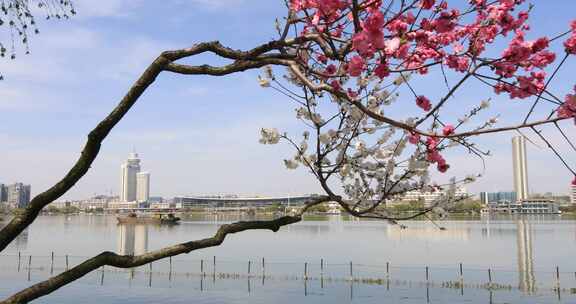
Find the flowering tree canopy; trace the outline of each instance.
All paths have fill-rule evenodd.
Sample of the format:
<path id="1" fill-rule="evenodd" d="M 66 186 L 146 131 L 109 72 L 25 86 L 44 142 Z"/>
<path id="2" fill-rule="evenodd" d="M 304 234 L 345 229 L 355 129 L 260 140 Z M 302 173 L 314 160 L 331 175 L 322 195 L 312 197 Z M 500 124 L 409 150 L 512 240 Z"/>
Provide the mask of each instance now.
<path id="1" fill-rule="evenodd" d="M 449 5 L 448 1 L 420 0 L 407 1 L 307 0 L 291 0 L 289 7 L 290 13 L 283 31 L 278 31 L 283 41 L 291 26 L 297 34 L 294 39 L 303 41 L 287 47 L 283 53 L 294 55 L 282 80 L 275 77 L 272 68 L 267 67 L 259 80 L 261 86 L 273 88 L 285 94 L 297 104 L 296 116 L 311 129 L 303 134 L 301 142 L 273 129 L 262 129 L 262 143 L 273 144 L 284 138 L 296 148 L 296 156 L 284 161 L 289 170 L 303 165 L 313 173 L 328 195 L 352 215 L 397 220 L 384 210 L 386 202 L 410 190 L 436 190 L 442 187 L 431 181 L 429 168 L 444 173 L 450 170 L 450 160 L 443 156 L 446 149 L 465 146 L 471 153 L 481 157 L 488 154 L 474 144 L 470 137 L 483 134 L 530 128 L 560 156 L 558 152 L 536 127 L 553 123 L 569 142 L 558 121 L 576 118 L 576 97 L 568 88 L 563 99 L 548 91 L 548 86 L 564 62 L 576 52 L 576 20 L 556 35 L 530 38 L 529 14 L 532 7 L 522 0 L 474 1 L 450 1 L 461 7 Z M 514 99 L 523 99 L 528 114 L 518 125 L 496 128 L 498 115 L 473 125 L 471 120 L 490 105 L 490 99 L 480 99 L 471 104 L 454 98 L 456 92 L 470 84 L 486 88 L 485 96 L 495 93 Z M 420 91 L 413 83 L 425 78 L 440 84 L 431 92 Z M 543 119 L 536 120 L 535 106 L 544 102 L 548 109 Z M 472 182 L 477 176 L 467 176 L 450 182 L 452 190 L 458 182 Z M 563 54 L 557 54 L 550 49 L 553 43 L 563 44 Z M 458 113 L 444 114 L 450 103 L 457 104 Z M 335 184 L 342 184 L 344 196 L 340 196 L 330 187 Z M 442 203 L 438 202 L 429 209 L 443 213 Z M 454 197 L 443 197 L 443 205 L 455 201 Z M 546 69 L 558 61 L 553 73 L 547 74 Z"/>
<path id="2" fill-rule="evenodd" d="M 36 219 L 42 209 L 65 193 L 86 174 L 99 152 L 102 142 L 161 73 L 221 76 L 253 69 L 264 69 L 258 84 L 282 93 L 296 105 L 296 116 L 308 129 L 301 136 L 295 137 L 271 128 L 262 129 L 260 143 L 267 144 L 290 143 L 296 155 L 283 161 L 289 170 L 304 166 L 317 179 L 326 194 L 312 199 L 294 214 L 267 221 L 239 222 L 222 226 L 213 237 L 174 245 L 137 256 L 125 256 L 104 252 L 52 278 L 18 292 L 1 303 L 24 303 L 45 295 L 104 265 L 126 268 L 135 267 L 161 259 L 221 244 L 227 235 L 253 229 L 277 231 L 280 227 L 298 222 L 310 207 L 333 200 L 352 216 L 382 219 L 394 222 L 434 211 L 442 216 L 449 205 L 461 198 L 455 196 L 456 184 L 473 181 L 478 175 L 455 178 L 445 185 L 433 183 L 431 174 L 450 173 L 451 162 L 445 151 L 458 146 L 481 158 L 488 154 L 471 141 L 479 135 L 509 131 L 531 130 L 546 144 L 571 172 L 575 172 L 543 133 L 542 125 L 553 125 L 576 152 L 560 122 L 576 120 L 576 93 L 570 83 L 561 97 L 553 94 L 548 87 L 565 62 L 576 53 L 576 21 L 548 36 L 531 37 L 529 18 L 532 7 L 523 0 L 481 0 L 459 1 L 417 0 L 286 0 L 287 17 L 277 24 L 278 38 L 245 51 L 228 48 L 216 41 L 199 43 L 187 48 L 163 52 L 151 63 L 110 113 L 90 133 L 80 156 L 68 173 L 52 187 L 34 197 L 27 208 L 0 230 L 0 252 Z M 494 103 L 488 98 L 480 98 L 472 103 L 461 102 L 455 93 L 471 84 L 486 90 L 484 96 L 495 94 L 522 101 L 527 113 L 521 121 L 513 125 L 497 126 L 498 114 L 482 122 L 478 118 Z M 405 217 L 388 213 L 387 202 L 412 190 L 435 190 L 448 189 L 445 196 L 417 214 Z M 208 52 L 228 61 L 222 65 L 189 65 L 181 60 Z M 416 85 L 424 81 L 436 84 L 430 92 Z M 561 51 L 553 51 L 555 43 Z M 3 1 L 12 3 L 29 1 Z"/>

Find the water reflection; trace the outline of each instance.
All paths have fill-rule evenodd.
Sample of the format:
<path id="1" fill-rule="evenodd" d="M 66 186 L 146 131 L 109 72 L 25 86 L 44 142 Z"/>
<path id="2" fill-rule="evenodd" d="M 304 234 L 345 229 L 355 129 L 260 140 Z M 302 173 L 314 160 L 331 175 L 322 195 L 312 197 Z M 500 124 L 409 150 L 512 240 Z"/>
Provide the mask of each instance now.
<path id="1" fill-rule="evenodd" d="M 123 255 L 138 255 L 146 253 L 148 250 L 148 226 L 144 225 L 124 224 L 118 224 L 117 227 L 118 234 L 117 241 L 117 250 L 118 254 Z"/>
<path id="2" fill-rule="evenodd" d="M 534 260 L 533 262 L 533 233 L 532 224 L 523 218 L 519 218 L 516 223 L 517 229 L 517 254 L 519 281 L 519 288 L 524 291 L 532 294 L 535 290 Z"/>
<path id="3" fill-rule="evenodd" d="M 387 238 L 391 240 L 413 239 L 420 240 L 431 240 L 435 241 L 440 240 L 455 240 L 468 241 L 470 238 L 470 228 L 462 228 L 452 227 L 446 230 L 441 230 L 435 227 L 411 227 L 407 229 L 404 229 L 397 225 L 388 225 L 386 231 Z"/>

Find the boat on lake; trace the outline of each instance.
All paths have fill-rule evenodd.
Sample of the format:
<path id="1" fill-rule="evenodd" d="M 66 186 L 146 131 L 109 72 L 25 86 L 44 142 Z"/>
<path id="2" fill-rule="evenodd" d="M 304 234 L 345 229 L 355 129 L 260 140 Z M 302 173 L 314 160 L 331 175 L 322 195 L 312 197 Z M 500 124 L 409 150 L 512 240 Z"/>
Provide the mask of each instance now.
<path id="1" fill-rule="evenodd" d="M 135 213 L 131 213 L 125 216 L 118 216 L 117 219 L 119 224 L 157 224 L 174 225 L 179 223 L 180 218 L 173 215 L 173 213 L 159 213 L 151 215 L 138 215 Z"/>

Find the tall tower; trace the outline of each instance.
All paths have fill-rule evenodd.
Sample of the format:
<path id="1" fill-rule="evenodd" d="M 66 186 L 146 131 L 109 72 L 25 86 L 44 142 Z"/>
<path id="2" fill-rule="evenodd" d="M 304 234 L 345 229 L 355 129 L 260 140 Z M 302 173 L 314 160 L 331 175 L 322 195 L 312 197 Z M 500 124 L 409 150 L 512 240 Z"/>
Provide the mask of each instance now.
<path id="1" fill-rule="evenodd" d="M 576 205 L 576 184 L 571 184 L 571 203 L 575 205 Z"/>
<path id="2" fill-rule="evenodd" d="M 514 186 L 518 202 L 528 198 L 528 181 L 527 166 L 526 149 L 525 138 L 522 136 L 516 136 L 512 138 L 513 166 Z"/>
<path id="3" fill-rule="evenodd" d="M 137 183 L 137 173 L 140 172 L 140 160 L 137 153 L 134 152 L 129 154 L 129 157 L 126 162 L 122 165 L 121 180 L 121 191 L 120 200 L 124 202 L 129 202 L 136 201 Z"/>
<path id="4" fill-rule="evenodd" d="M 146 202 L 149 200 L 150 188 L 150 173 L 148 172 L 140 172 L 136 174 L 137 180 L 137 193 L 136 197 L 138 202 Z"/>

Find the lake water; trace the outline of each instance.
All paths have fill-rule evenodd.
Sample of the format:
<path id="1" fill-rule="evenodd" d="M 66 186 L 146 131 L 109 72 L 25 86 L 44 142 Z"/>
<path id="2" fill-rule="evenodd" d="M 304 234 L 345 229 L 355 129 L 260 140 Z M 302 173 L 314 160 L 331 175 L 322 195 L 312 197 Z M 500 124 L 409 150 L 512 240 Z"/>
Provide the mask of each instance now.
<path id="1" fill-rule="evenodd" d="M 36 302 L 41 303 L 77 303 L 81 297 L 83 303 L 295 303 L 576 303 L 576 220 L 563 216 L 542 216 L 459 219 L 437 222 L 447 230 L 440 230 L 430 221 L 406 221 L 407 229 L 381 222 L 346 220 L 338 216 L 308 218 L 303 222 L 283 228 L 277 233 L 266 231 L 249 231 L 229 236 L 223 245 L 176 257 L 131 270 L 104 268 Z M 78 263 L 105 250 L 126 254 L 138 254 L 173 244 L 212 236 L 220 225 L 238 219 L 234 217 L 200 216 L 186 219 L 178 226 L 117 225 L 115 216 L 97 215 L 77 215 L 73 216 L 42 216 L 0 255 L 0 298 L 61 271 Z M 558 284 L 556 266 L 559 270 L 560 290 Z"/>

